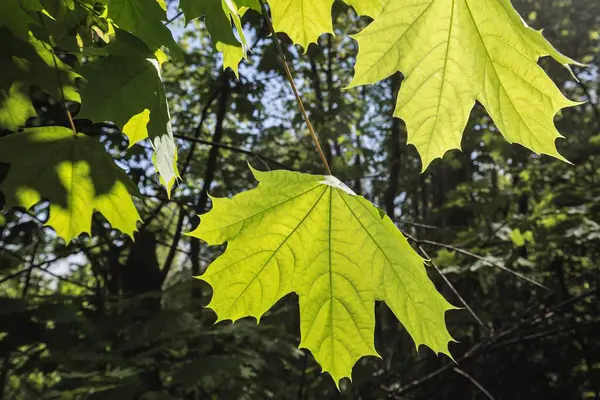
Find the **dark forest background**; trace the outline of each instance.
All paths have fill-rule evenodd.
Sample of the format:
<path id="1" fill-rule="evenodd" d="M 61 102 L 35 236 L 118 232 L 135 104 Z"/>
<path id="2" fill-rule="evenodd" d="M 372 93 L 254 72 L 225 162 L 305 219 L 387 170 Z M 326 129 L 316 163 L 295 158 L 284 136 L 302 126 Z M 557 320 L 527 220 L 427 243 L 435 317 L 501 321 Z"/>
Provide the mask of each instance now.
<path id="1" fill-rule="evenodd" d="M 404 122 L 391 118 L 402 75 L 395 75 L 376 85 L 344 90 L 353 73 L 356 43 L 347 36 L 369 23 L 340 2 L 334 5 L 335 36 L 325 35 L 304 54 L 281 35 L 294 74 L 335 175 L 386 211 L 408 236 L 414 248 L 434 261 L 428 272 L 440 291 L 455 305 L 462 304 L 445 280 L 449 281 L 472 309 L 447 313 L 449 332 L 460 342 L 450 344 L 456 363 L 423 347 L 418 353 L 408 334 L 384 304 L 376 304 L 376 347 L 384 359 L 362 358 L 353 370 L 353 382 L 344 381 L 339 393 L 329 375 L 323 375 L 310 354 L 297 349 L 299 338 L 297 298 L 286 296 L 258 324 L 252 319 L 214 324 L 215 313 L 202 307 L 210 301 L 211 288 L 196 278 L 221 251 L 184 235 L 211 206 L 208 195 L 231 196 L 255 185 L 246 163 L 260 169 L 288 169 L 322 174 L 322 168 L 283 74 L 272 40 L 261 16 L 251 11 L 244 16 L 252 50 L 237 79 L 231 71 L 223 71 L 201 22 L 185 25 L 182 17 L 168 24 L 186 51 L 185 64 L 167 64 L 164 76 L 179 152 L 179 166 L 183 179 L 168 200 L 154 173 L 148 143 L 128 149 L 125 136 L 111 125 L 77 126 L 101 136 L 144 194 L 137 204 L 143 219 L 135 243 L 111 229 L 99 214 L 94 217 L 92 238 L 80 237 L 66 247 L 44 224 L 48 207 L 42 203 L 31 211 L 3 209 L 0 219 L 0 399 L 298 399 L 492 399 L 525 400 L 600 399 L 600 0 L 512 0 L 526 21 L 543 32 L 560 51 L 588 65 L 574 68 L 574 76 L 551 60 L 540 61 L 567 97 L 587 103 L 563 111 L 555 121 L 567 140 L 558 140 L 559 149 L 573 166 L 505 142 L 481 106 L 474 108 L 460 151 L 452 151 L 422 174 L 416 149 L 407 146 Z M 36 100 L 43 119 L 68 125 L 60 106 L 48 99 Z M 170 16 L 177 15 L 176 5 L 171 3 Z"/>

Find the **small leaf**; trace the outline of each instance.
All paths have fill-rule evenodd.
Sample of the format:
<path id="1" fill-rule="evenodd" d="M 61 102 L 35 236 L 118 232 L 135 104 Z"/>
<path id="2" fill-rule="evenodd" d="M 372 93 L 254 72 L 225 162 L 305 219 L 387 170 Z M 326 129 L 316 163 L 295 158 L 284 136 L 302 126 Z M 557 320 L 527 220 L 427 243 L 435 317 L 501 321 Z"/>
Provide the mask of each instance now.
<path id="1" fill-rule="evenodd" d="M 306 52 L 310 43 L 315 43 L 320 35 L 324 33 L 329 33 L 333 34 L 332 19 L 332 7 L 334 0 L 321 0 L 317 1 L 309 0 L 268 0 L 273 21 L 273 26 L 276 32 L 285 32 L 295 44 L 299 44 Z M 345 0 L 346 3 L 354 7 L 358 14 L 373 17 L 377 16 L 380 12 L 383 6 L 383 0 Z"/>
<path id="2" fill-rule="evenodd" d="M 138 194 L 137 188 L 124 172 L 117 166 L 101 144 L 94 139 L 82 134 L 74 136 L 71 130 L 63 127 L 43 127 L 27 129 L 0 139 L 0 162 L 9 164 L 9 171 L 0 188 L 4 195 L 8 206 L 19 206 L 28 209 L 43 199 L 48 199 L 50 203 L 49 218 L 46 225 L 51 226 L 59 236 L 69 242 L 82 233 L 90 233 L 92 212 L 99 211 L 113 227 L 132 237 L 140 218 L 130 194 Z"/>
<path id="3" fill-rule="evenodd" d="M 516 247 L 520 247 L 524 246 L 525 242 L 525 239 L 522 234 L 519 228 L 511 230 L 510 235 L 509 235 L 511 240 L 515 246 Z"/>
<path id="4" fill-rule="evenodd" d="M 190 235 L 200 238 L 212 245 L 228 242 L 226 252 L 212 263 L 200 278 L 213 286 L 213 296 L 209 305 L 216 313 L 219 320 L 230 319 L 234 321 L 249 315 L 258 319 L 282 297 L 292 292 L 299 295 L 301 340 L 300 347 L 309 349 L 325 371 L 329 372 L 337 384 L 344 377 L 349 377 L 353 366 L 360 357 L 367 355 L 379 356 L 374 346 L 374 303 L 378 300 L 385 301 L 410 334 L 417 345 L 425 344 L 438 353 L 449 354 L 448 343 L 452 339 L 445 326 L 445 312 L 454 308 L 437 291 L 427 275 L 422 259 L 410 246 L 404 237 L 387 216 L 382 219 L 378 209 L 362 197 L 356 195 L 336 178 L 284 171 L 260 172 L 252 170 L 259 183 L 258 187 L 229 199 L 213 199 L 213 209 L 201 217 L 201 224 Z"/>

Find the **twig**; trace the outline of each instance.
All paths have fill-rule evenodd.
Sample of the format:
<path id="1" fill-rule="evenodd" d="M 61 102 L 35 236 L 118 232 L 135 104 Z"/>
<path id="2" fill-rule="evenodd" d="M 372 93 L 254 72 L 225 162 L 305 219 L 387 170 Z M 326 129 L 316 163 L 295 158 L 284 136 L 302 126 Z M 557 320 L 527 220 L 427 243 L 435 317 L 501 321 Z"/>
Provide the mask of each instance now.
<path id="1" fill-rule="evenodd" d="M 429 240 L 424 240 L 418 239 L 403 231 L 402 232 L 405 236 L 416 243 L 421 244 L 427 244 L 448 249 L 476 259 L 507 272 L 513 275 L 529 282 L 539 287 L 548 291 L 552 291 L 548 287 L 518 272 L 506 267 L 491 261 L 483 257 L 464 249 L 450 245 L 442 243 Z"/>
<path id="2" fill-rule="evenodd" d="M 536 339 L 544 337 L 553 336 L 560 333 L 571 330 L 571 327 L 561 327 L 559 328 L 551 329 L 544 331 L 535 333 L 525 336 L 519 337 L 494 344 L 491 348 L 494 349 L 506 346 L 517 343 Z"/>
<path id="3" fill-rule="evenodd" d="M 572 298 L 553 307 L 548 312 L 544 311 L 543 313 L 537 314 L 525 320 L 518 323 L 512 327 L 506 329 L 485 340 L 474 345 L 461 357 L 456 360 L 458 364 L 481 353 L 481 351 L 495 344 L 500 339 L 502 339 L 510 335 L 526 325 L 534 325 L 540 322 L 551 318 L 557 310 L 567 305 L 585 298 L 596 295 L 595 290 L 592 289 Z M 443 373 L 455 367 L 456 363 L 449 363 L 415 380 L 391 393 L 394 396 L 399 396 L 410 391 Z M 384 385 L 379 386 L 385 390 Z"/>
<path id="4" fill-rule="evenodd" d="M 485 395 L 491 400 L 495 400 L 495 398 L 476 380 L 470 375 L 466 372 L 459 368 L 455 367 L 454 366 L 453 370 L 466 378 L 472 383 Z"/>
<path id="5" fill-rule="evenodd" d="M 27 273 L 32 270 L 38 268 L 43 271 L 44 271 L 51 266 L 49 265 L 58 260 L 66 258 L 74 254 L 69 253 L 62 256 L 57 256 L 49 260 L 38 263 L 16 272 L 0 279 L 0 285 L 5 282 L 18 277 L 25 273 Z M 89 250 L 102 246 L 105 243 L 100 243 L 91 246 L 86 249 Z"/>
<path id="6" fill-rule="evenodd" d="M 66 277 L 60 275 L 50 271 L 50 270 L 46 268 L 47 269 L 40 269 L 41 272 L 49 275 L 55 278 L 60 280 L 88 290 L 95 293 L 96 289 L 94 288 Z"/>
<path id="7" fill-rule="evenodd" d="M 210 108 L 212 104 L 217 98 L 219 90 L 215 87 L 211 92 L 208 99 L 206 103 L 202 109 L 199 122 L 194 130 L 194 135 L 193 139 L 199 139 L 204 124 Z M 190 150 L 187 155 L 186 159 L 181 170 L 181 174 L 180 174 L 182 181 L 187 172 L 193 158 L 196 146 L 192 146 Z M 175 135 L 173 136 L 176 137 L 183 138 L 183 136 Z"/>
<path id="8" fill-rule="evenodd" d="M 332 173 L 326 158 L 322 149 L 315 131 L 311 123 L 298 90 L 296 86 L 284 53 L 276 33 L 274 29 L 265 4 L 264 0 L 259 0 L 262 8 L 263 15 L 272 34 L 275 45 L 282 62 L 286 76 L 289 82 L 295 97 L 304 120 L 307 126 L 317 150 L 328 175 L 332 175 Z"/>
<path id="9" fill-rule="evenodd" d="M 442 230 L 442 228 L 436 226 L 424 224 L 419 223 L 415 222 L 400 220 L 394 220 L 395 223 L 418 227 L 426 229 L 437 230 Z"/>
<path id="10" fill-rule="evenodd" d="M 71 114 L 66 104 L 66 100 L 64 92 L 62 80 L 60 76 L 60 71 L 59 69 L 56 55 L 51 45 L 48 45 L 50 53 L 51 53 L 55 71 L 58 85 L 60 90 L 61 98 L 60 102 L 65 112 L 71 129 L 73 133 L 73 137 L 76 137 L 77 131 Z M 42 25 L 45 29 L 45 24 L 40 12 L 38 12 L 38 17 Z M 45 48 L 47 43 L 42 42 Z"/>
<path id="11" fill-rule="evenodd" d="M 290 170 L 294 170 L 294 169 L 274 159 L 251 151 L 221 143 L 200 139 L 182 135 L 175 134 L 174 137 L 179 139 L 201 144 L 217 147 L 236 152 L 253 156 L 263 161 L 267 161 L 272 163 L 282 168 Z"/>
<path id="12" fill-rule="evenodd" d="M 180 240 L 183 227 L 183 223 L 186 215 L 183 208 L 180 208 L 179 215 L 173 239 L 173 242 L 169 248 L 169 252 L 166 258 L 161 271 L 161 278 L 163 282 L 164 282 L 169 272 L 175 257 L 178 249 L 178 245 Z"/>
<path id="13" fill-rule="evenodd" d="M 184 14 L 183 11 L 181 11 L 176 14 L 176 15 L 165 22 L 165 26 L 169 25 L 170 24 L 175 20 L 177 19 Z"/>
<path id="14" fill-rule="evenodd" d="M 489 334 L 489 330 L 486 326 L 464 299 L 457 290 L 447 278 L 441 271 L 436 264 L 422 246 L 418 243 L 418 248 L 422 253 L 428 260 L 429 264 L 431 264 L 438 273 L 463 305 L 484 330 Z"/>

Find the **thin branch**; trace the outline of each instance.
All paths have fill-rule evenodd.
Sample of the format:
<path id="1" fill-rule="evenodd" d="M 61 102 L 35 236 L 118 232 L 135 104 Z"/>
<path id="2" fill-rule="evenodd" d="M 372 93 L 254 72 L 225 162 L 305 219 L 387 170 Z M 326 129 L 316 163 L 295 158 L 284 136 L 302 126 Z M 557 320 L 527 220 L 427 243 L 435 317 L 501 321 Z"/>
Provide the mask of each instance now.
<path id="1" fill-rule="evenodd" d="M 324 153 L 322 149 L 315 131 L 311 123 L 298 90 L 296 86 L 284 53 L 276 33 L 274 29 L 268 12 L 264 0 L 260 0 L 263 15 L 271 32 L 277 51 L 281 59 L 288 82 L 289 82 L 304 120 L 307 126 L 317 150 L 328 174 L 328 175 L 332 175 L 332 173 Z"/>
<path id="2" fill-rule="evenodd" d="M 180 208 L 179 215 L 173 239 L 173 242 L 169 248 L 169 252 L 166 258 L 161 271 L 161 278 L 163 282 L 164 282 L 169 272 L 175 257 L 178 249 L 178 245 L 180 240 L 183 227 L 183 223 L 186 215 L 183 208 Z"/>
<path id="3" fill-rule="evenodd" d="M 458 358 L 455 362 L 460 363 L 477 355 L 481 354 L 482 350 L 486 349 L 495 344 L 499 340 L 507 337 L 521 328 L 528 325 L 533 325 L 546 320 L 554 316 L 557 310 L 575 302 L 580 301 L 588 297 L 597 295 L 595 289 L 591 289 L 587 291 L 555 306 L 550 309 L 552 311 L 544 311 L 518 323 L 511 327 L 506 329 L 483 341 L 476 344 L 466 351 L 463 356 Z M 441 374 L 455 367 L 457 363 L 449 363 L 420 378 L 415 380 L 404 386 L 389 394 L 395 397 L 411 391 Z M 385 386 L 381 385 L 379 386 L 385 390 Z"/>
<path id="4" fill-rule="evenodd" d="M 82 283 L 60 275 L 50 271 L 49 269 L 40 269 L 40 272 L 47 274 L 62 281 L 72 284 L 79 287 L 84 288 L 92 292 L 96 292 L 96 288 L 91 287 Z"/>
<path id="5" fill-rule="evenodd" d="M 60 102 L 66 114 L 72 133 L 73 137 L 76 137 L 77 131 L 71 114 L 66 104 L 66 100 L 64 92 L 62 80 L 60 76 L 60 71 L 59 69 L 56 55 L 52 46 L 48 45 L 48 49 L 51 53 L 55 71 L 58 85 L 60 90 L 61 98 Z M 45 23 L 42 17 L 40 12 L 38 12 L 38 17 L 42 25 L 45 29 Z M 42 42 L 45 48 L 47 43 Z"/>
<path id="6" fill-rule="evenodd" d="M 444 248 L 460 253 L 484 262 L 490 265 L 500 269 L 513 275 L 517 277 L 527 281 L 539 287 L 548 291 L 552 291 L 548 287 L 518 272 L 504 266 L 496 263 L 476 254 L 464 249 L 450 245 L 442 243 L 429 240 L 425 240 L 417 239 L 403 231 L 403 232 L 410 240 L 414 241 L 419 244 L 429 244 L 435 246 Z"/>
<path id="7" fill-rule="evenodd" d="M 453 369 L 454 371 L 468 379 L 474 385 L 485 395 L 491 400 L 495 400 L 495 398 L 491 395 L 489 391 L 484 388 L 478 381 L 469 374 L 460 368 L 454 367 Z"/>
<path id="8" fill-rule="evenodd" d="M 194 131 L 194 137 L 191 139 L 199 139 L 204 124 L 210 108 L 214 101 L 217 99 L 219 90 L 216 88 L 211 91 L 208 99 L 201 112 L 200 119 Z M 182 181 L 187 172 L 193 158 L 196 147 L 192 146 L 183 165 L 181 172 L 181 177 Z M 175 135 L 173 137 L 184 138 L 184 136 Z M 194 140 L 191 140 L 195 143 L 198 143 Z"/>
<path id="9" fill-rule="evenodd" d="M 400 224 L 412 226 L 426 229 L 437 230 L 442 230 L 442 228 L 436 226 L 419 223 L 410 221 L 398 220 L 394 220 L 393 222 Z"/>
<path id="10" fill-rule="evenodd" d="M 587 98 L 588 102 L 591 107 L 595 117 L 597 126 L 598 125 L 600 125 L 600 109 L 599 109 L 597 104 L 594 103 L 593 98 L 591 94 L 591 92 L 587 85 L 583 82 L 583 80 L 579 78 L 579 73 L 575 73 L 576 77 L 575 81 L 582 90 Z"/>
<path id="11" fill-rule="evenodd" d="M 294 170 L 294 169 L 274 159 L 251 151 L 221 143 L 200 139 L 182 135 L 175 134 L 174 137 L 180 139 L 196 143 L 220 148 L 236 152 L 253 156 L 263 161 L 267 161 L 272 163 L 282 168 L 290 170 Z"/>
<path id="12" fill-rule="evenodd" d="M 43 271 L 50 267 L 53 262 L 66 258 L 74 254 L 75 253 L 70 253 L 61 256 L 57 256 L 49 260 L 41 262 L 23 269 L 0 279 L 0 285 L 5 282 L 18 277 L 25 273 L 27 273 L 32 270 L 38 268 Z M 100 243 L 91 246 L 86 249 L 89 250 L 102 246 L 105 243 Z"/>
<path id="13" fill-rule="evenodd" d="M 563 327 L 552 329 L 547 330 L 520 337 L 519 337 L 494 344 L 491 348 L 494 349 L 507 346 L 518 343 L 521 343 L 526 341 L 533 340 L 545 337 L 553 336 L 557 334 L 563 333 L 563 332 L 572 330 L 572 328 L 567 326 L 568 327 Z"/>
<path id="14" fill-rule="evenodd" d="M 173 17 L 165 22 L 165 26 L 169 25 L 170 24 L 184 14 L 183 11 L 180 11 Z"/>
<path id="15" fill-rule="evenodd" d="M 441 271 L 436 264 L 422 246 L 418 243 L 418 248 L 427 259 L 429 264 L 431 264 L 438 273 L 463 305 L 484 330 L 489 334 L 489 330 L 486 326 L 464 299 L 458 291 Z"/>

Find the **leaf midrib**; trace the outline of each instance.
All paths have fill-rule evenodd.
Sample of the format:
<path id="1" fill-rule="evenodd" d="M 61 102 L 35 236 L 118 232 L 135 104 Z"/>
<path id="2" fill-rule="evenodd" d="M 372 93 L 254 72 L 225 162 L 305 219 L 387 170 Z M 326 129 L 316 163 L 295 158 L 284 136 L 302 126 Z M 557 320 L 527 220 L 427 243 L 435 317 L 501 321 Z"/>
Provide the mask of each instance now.
<path id="1" fill-rule="evenodd" d="M 238 295 L 231 303 L 229 307 L 224 313 L 225 315 L 230 311 L 233 306 L 246 291 L 261 273 L 287 241 L 292 237 L 297 230 L 304 222 L 316 207 L 320 201 L 327 189 L 326 186 L 323 191 L 319 197 L 307 213 L 294 228 L 290 233 L 273 252 L 273 253 L 264 263 L 259 270 L 250 281 Z M 262 297 L 260 298 L 261 302 L 262 302 Z M 303 194 L 309 193 L 308 191 Z M 279 287 L 277 291 L 279 291 Z"/>
<path id="2" fill-rule="evenodd" d="M 542 147 L 546 148 L 546 146 L 534 133 L 517 107 L 505 87 L 499 75 L 494 62 L 487 47 L 480 30 L 469 5 L 469 0 L 464 0 L 465 5 L 482 45 L 485 51 L 487 61 L 489 61 L 500 86 L 504 92 L 511 105 L 531 135 Z M 499 106 L 499 111 L 504 129 L 508 129 L 504 118 L 504 114 Z M 500 96 L 498 96 L 498 105 L 501 104 Z M 506 13 L 507 10 L 503 7 Z"/>
<path id="3" fill-rule="evenodd" d="M 445 53 L 444 60 L 440 90 L 438 95 L 438 99 L 436 107 L 436 116 L 434 125 L 429 135 L 427 150 L 428 157 L 430 156 L 430 152 L 433 141 L 433 137 L 440 119 L 440 110 L 442 98 L 446 82 L 446 76 L 448 64 L 448 60 L 450 48 L 450 42 L 452 35 L 453 27 L 454 23 L 455 5 L 456 0 L 452 0 L 451 7 L 450 23 L 449 26 L 447 39 L 446 44 L 446 49 Z"/>

